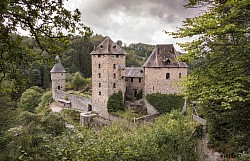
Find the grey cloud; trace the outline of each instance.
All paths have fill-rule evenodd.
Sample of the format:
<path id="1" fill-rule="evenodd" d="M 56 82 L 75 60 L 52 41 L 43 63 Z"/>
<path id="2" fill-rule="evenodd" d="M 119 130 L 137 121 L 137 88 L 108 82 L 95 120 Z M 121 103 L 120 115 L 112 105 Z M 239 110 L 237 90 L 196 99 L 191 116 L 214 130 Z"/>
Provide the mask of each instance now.
<path id="1" fill-rule="evenodd" d="M 114 41 L 119 39 L 127 43 L 133 42 L 156 43 L 155 40 L 160 43 L 160 40 L 165 41 L 163 38 L 165 36 L 162 30 L 173 31 L 177 26 L 181 26 L 182 21 L 187 17 L 191 17 L 197 13 L 197 11 L 191 10 L 187 10 L 183 8 L 187 0 L 71 0 L 74 1 L 81 1 L 81 5 L 76 6 L 81 10 L 83 16 L 82 19 L 84 23 L 92 28 L 94 32 L 101 34 L 110 36 Z M 154 35 L 159 35 L 159 33 L 162 33 L 161 37 L 158 37 Z"/>

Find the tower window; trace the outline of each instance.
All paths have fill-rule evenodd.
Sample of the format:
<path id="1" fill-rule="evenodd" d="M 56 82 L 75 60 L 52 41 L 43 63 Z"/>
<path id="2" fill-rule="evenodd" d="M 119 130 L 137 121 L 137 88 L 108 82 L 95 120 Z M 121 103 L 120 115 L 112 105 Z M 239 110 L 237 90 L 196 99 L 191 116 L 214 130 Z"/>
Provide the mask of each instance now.
<path id="1" fill-rule="evenodd" d="M 166 73 L 166 79 L 170 79 L 170 73 Z"/>
<path id="2" fill-rule="evenodd" d="M 101 78 L 101 73 L 98 73 L 98 77 Z"/>
<path id="3" fill-rule="evenodd" d="M 116 83 L 113 83 L 113 88 L 116 88 Z"/>
<path id="4" fill-rule="evenodd" d="M 179 73 L 179 78 L 181 78 L 181 73 Z"/>
<path id="5" fill-rule="evenodd" d="M 116 55 L 116 58 L 119 58 L 119 55 Z"/>
<path id="6" fill-rule="evenodd" d="M 115 80 L 116 78 L 116 74 L 115 72 L 113 76 L 114 78 Z"/>
<path id="7" fill-rule="evenodd" d="M 99 87 L 101 87 L 101 83 L 99 83 Z"/>
<path id="8" fill-rule="evenodd" d="M 116 69 L 116 64 L 113 64 L 113 69 Z"/>
<path id="9" fill-rule="evenodd" d="M 131 82 L 133 82 L 133 78 L 131 78 Z"/>
<path id="10" fill-rule="evenodd" d="M 141 78 L 139 78 L 139 83 L 141 83 Z"/>
<path id="11" fill-rule="evenodd" d="M 101 95 L 101 92 L 99 92 L 99 95 Z"/>
<path id="12" fill-rule="evenodd" d="M 99 70 L 101 68 L 101 64 L 98 64 Z"/>
<path id="13" fill-rule="evenodd" d="M 98 58 L 102 57 L 100 56 L 102 55 L 98 55 Z"/>

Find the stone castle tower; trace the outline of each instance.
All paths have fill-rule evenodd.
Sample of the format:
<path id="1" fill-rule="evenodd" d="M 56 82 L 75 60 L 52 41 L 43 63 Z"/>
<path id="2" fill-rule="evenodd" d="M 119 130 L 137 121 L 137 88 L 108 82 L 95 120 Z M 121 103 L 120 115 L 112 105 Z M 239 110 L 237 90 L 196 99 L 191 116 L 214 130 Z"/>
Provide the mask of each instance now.
<path id="1" fill-rule="evenodd" d="M 61 63 L 56 63 L 58 64 L 55 64 L 50 72 L 51 73 L 52 87 L 52 96 L 55 101 L 56 98 L 56 90 L 60 90 L 64 91 L 65 89 L 65 82 L 66 72 L 63 67 Z M 59 59 L 58 57 L 57 59 Z"/>
<path id="2" fill-rule="evenodd" d="M 93 111 L 94 111 L 98 112 L 101 116 L 106 117 L 108 116 L 107 106 L 108 98 L 114 93 L 120 91 L 122 92 L 124 97 L 125 91 L 125 57 L 126 53 L 116 44 L 108 37 L 106 37 L 106 38 L 101 44 L 97 46 L 95 50 L 90 53 L 91 54 L 92 64 L 92 105 Z"/>
<path id="3" fill-rule="evenodd" d="M 156 45 L 156 46 L 151 54 L 143 66 L 144 70 L 145 83 L 144 90 L 144 95 L 145 95 L 158 92 L 163 94 L 180 93 L 182 92 L 181 83 L 182 78 L 187 76 L 187 71 L 188 65 L 184 62 L 178 61 L 177 58 L 179 56 L 179 52 L 176 51 L 173 45 L 174 44 L 164 44 L 162 45 Z"/>

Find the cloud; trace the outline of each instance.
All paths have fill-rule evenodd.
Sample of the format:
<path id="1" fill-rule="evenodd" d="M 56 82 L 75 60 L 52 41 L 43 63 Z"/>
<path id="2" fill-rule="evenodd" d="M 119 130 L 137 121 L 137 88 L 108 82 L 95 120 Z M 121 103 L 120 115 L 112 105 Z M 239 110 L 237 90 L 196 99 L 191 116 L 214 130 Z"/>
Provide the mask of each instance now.
<path id="1" fill-rule="evenodd" d="M 71 6 L 71 8 L 79 8 L 82 13 L 82 19 L 85 24 L 89 26 L 97 33 L 110 36 L 115 41 L 119 39 L 127 43 L 136 42 L 153 43 L 151 44 L 160 43 L 173 43 L 176 41 L 173 40 L 162 31 L 164 30 L 168 31 L 172 31 L 176 30 L 176 28 L 181 26 L 183 20 L 187 17 L 192 17 L 198 13 L 196 10 L 186 9 L 183 7 L 186 3 L 187 0 L 104 0 L 71 0 L 70 4 L 66 4 L 66 6 Z"/>

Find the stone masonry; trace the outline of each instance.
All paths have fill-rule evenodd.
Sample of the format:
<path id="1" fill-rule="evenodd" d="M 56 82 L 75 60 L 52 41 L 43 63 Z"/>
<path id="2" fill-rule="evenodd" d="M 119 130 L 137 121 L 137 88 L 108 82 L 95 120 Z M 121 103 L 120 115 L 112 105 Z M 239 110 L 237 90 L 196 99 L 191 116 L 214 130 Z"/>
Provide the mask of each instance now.
<path id="1" fill-rule="evenodd" d="M 104 117 L 108 117 L 107 105 L 108 99 L 113 93 L 120 91 L 124 94 L 125 92 L 125 52 L 108 37 L 95 49 L 95 50 L 91 52 L 92 64 L 92 106 L 93 110 L 100 114 L 100 115 Z"/>

